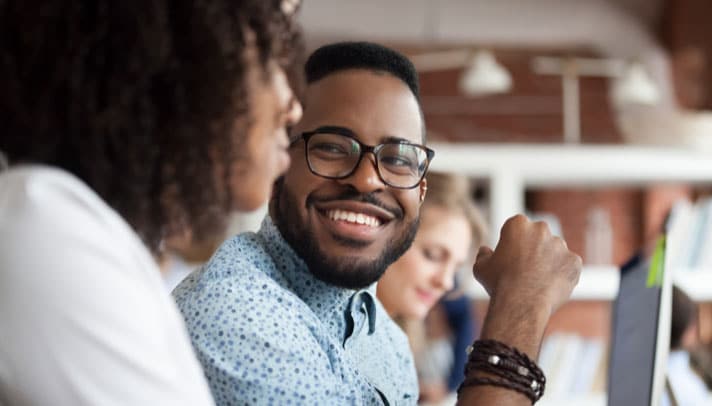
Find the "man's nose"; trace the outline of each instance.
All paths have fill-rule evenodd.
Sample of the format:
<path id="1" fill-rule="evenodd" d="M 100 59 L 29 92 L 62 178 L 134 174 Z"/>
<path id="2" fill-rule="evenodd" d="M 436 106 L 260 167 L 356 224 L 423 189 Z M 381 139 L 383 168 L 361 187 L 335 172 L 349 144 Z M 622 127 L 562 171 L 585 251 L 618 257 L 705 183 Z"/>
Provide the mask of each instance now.
<path id="1" fill-rule="evenodd" d="M 373 153 L 367 153 L 362 158 L 354 172 L 348 177 L 341 180 L 344 183 L 349 184 L 362 193 L 369 193 L 379 191 L 385 189 L 386 186 L 379 175 L 376 164 L 376 159 Z"/>

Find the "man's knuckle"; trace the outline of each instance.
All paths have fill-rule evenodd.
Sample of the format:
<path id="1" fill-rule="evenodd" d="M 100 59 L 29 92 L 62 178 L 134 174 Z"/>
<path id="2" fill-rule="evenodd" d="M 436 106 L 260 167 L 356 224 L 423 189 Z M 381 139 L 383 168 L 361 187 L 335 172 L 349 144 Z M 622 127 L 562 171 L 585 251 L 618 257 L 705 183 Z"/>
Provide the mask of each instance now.
<path id="1" fill-rule="evenodd" d="M 532 226 L 536 234 L 541 237 L 546 237 L 550 236 L 550 231 L 548 226 L 546 222 L 540 221 L 536 221 Z"/>

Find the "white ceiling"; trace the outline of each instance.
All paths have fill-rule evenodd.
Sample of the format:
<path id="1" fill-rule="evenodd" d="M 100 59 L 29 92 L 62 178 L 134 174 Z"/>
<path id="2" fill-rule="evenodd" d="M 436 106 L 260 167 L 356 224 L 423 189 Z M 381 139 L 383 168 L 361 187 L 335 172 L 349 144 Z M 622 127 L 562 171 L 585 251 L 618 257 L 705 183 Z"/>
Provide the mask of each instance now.
<path id="1" fill-rule="evenodd" d="M 611 55 L 637 57 L 640 52 L 656 46 L 648 28 L 657 21 L 662 9 L 662 0 L 384 0 L 305 0 L 300 16 L 311 43 L 347 39 L 357 39 L 389 42 L 484 45 L 506 47 L 590 47 Z"/>
<path id="2" fill-rule="evenodd" d="M 311 47 L 338 40 L 366 40 L 391 43 L 447 45 L 486 46 L 502 48 L 591 49 L 607 56 L 638 60 L 645 64 L 657 83 L 661 83 L 664 103 L 669 106 L 674 103 L 669 82 L 667 54 L 652 33 L 652 28 L 659 19 L 663 10 L 664 0 L 397 0 L 304 0 L 300 16 Z"/>

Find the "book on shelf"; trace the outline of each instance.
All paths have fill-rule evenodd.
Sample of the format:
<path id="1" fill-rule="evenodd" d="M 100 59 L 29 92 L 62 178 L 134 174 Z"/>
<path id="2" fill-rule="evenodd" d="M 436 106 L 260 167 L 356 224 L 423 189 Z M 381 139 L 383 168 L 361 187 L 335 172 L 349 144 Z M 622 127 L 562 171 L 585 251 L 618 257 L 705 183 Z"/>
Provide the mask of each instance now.
<path id="1" fill-rule="evenodd" d="M 693 257 L 693 264 L 697 264 L 706 268 L 712 267 L 712 250 L 710 250 L 710 243 L 712 243 L 712 199 L 707 199 L 700 204 L 700 209 L 703 214 L 701 220 L 705 221 L 701 228 L 699 237 L 696 241 L 695 250 L 695 257 Z"/>
<path id="2" fill-rule="evenodd" d="M 577 365 L 578 369 L 572 374 L 572 382 L 570 388 L 570 392 L 575 396 L 587 394 L 594 391 L 595 381 L 597 373 L 601 368 L 602 362 L 605 356 L 605 343 L 601 340 L 582 340 L 583 342 Z"/>
<path id="3" fill-rule="evenodd" d="M 545 399 L 567 399 L 578 398 L 596 394 L 605 390 L 600 384 L 600 371 L 605 370 L 607 343 L 602 339 L 596 339 L 584 338 L 575 334 L 553 333 L 545 339 L 541 349 L 538 363 L 547 377 L 547 388 L 545 392 Z"/>
<path id="4" fill-rule="evenodd" d="M 668 221 L 668 239 L 674 238 L 676 243 L 668 253 L 671 257 L 670 266 L 677 271 L 712 272 L 712 250 L 708 249 L 712 246 L 712 199 L 706 198 L 694 203 L 684 200 L 677 202 L 672 209 Z"/>

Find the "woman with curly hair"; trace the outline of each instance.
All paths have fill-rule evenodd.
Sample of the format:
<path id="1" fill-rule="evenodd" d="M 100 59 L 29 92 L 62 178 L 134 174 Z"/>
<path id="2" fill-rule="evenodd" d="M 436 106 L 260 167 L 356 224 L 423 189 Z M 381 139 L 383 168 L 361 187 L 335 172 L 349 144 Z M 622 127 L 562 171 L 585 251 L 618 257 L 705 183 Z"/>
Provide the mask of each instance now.
<path id="1" fill-rule="evenodd" d="M 252 210 L 267 200 L 273 180 L 288 167 L 286 127 L 300 119 L 301 111 L 289 82 L 297 86 L 303 39 L 291 16 L 296 2 L 271 0 L 144 0 L 138 1 L 82 0 L 0 0 L 0 160 L 10 163 L 0 174 L 0 404 L 135 405 L 212 405 L 207 384 L 194 355 L 182 321 L 171 299 L 164 293 L 156 261 L 162 258 L 165 239 L 188 233 L 195 242 L 222 232 L 230 210 Z"/>

